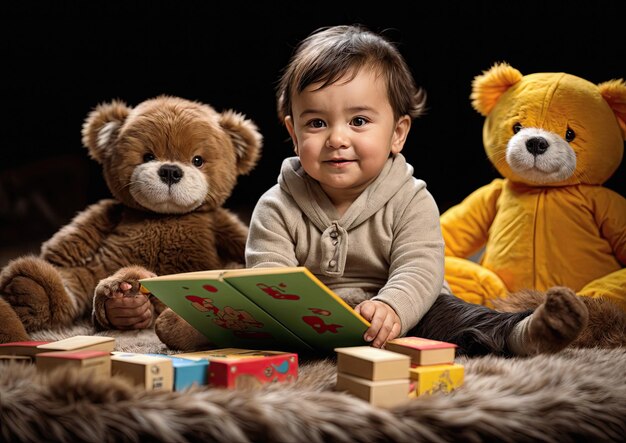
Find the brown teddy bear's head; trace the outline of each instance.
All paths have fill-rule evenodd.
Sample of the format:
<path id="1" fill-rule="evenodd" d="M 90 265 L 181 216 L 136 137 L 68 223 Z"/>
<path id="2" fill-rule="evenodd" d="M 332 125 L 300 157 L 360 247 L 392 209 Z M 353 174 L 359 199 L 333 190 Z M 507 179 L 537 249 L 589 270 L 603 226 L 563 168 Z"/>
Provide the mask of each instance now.
<path id="1" fill-rule="evenodd" d="M 212 208 L 221 206 L 230 195 L 236 183 L 238 175 L 249 173 L 255 166 L 261 151 L 262 137 L 254 123 L 238 113 L 231 110 L 219 113 L 209 105 L 170 96 L 161 96 L 145 101 L 133 108 L 118 100 L 99 105 L 87 116 L 82 129 L 82 141 L 92 158 L 101 164 L 106 182 L 114 197 L 130 207 L 165 214 L 183 214 L 201 207 Z"/>
<path id="2" fill-rule="evenodd" d="M 556 186 L 582 184 L 601 185 L 612 175 L 621 163 L 626 135 L 626 85 L 622 79 L 608 81 L 597 85 L 568 73 L 537 73 L 524 75 L 506 63 L 499 63 L 473 80 L 471 97 L 473 107 L 486 118 L 483 129 L 483 144 L 488 157 L 502 175 L 511 180 L 529 185 Z"/>

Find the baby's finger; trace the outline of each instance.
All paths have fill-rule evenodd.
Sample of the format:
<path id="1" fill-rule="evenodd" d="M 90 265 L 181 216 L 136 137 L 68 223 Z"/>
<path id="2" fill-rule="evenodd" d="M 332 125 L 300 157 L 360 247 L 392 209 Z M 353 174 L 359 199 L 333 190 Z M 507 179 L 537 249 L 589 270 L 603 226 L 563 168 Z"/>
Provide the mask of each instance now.
<path id="1" fill-rule="evenodd" d="M 377 335 L 374 340 L 372 345 L 375 347 L 382 348 L 388 339 L 393 327 L 394 322 L 392 315 L 386 315 L 382 323 Z"/>
<path id="2" fill-rule="evenodd" d="M 139 321 L 133 325 L 134 330 L 135 329 L 144 329 L 150 326 L 152 319 L 152 314 L 150 310 L 146 310 Z"/>
<path id="3" fill-rule="evenodd" d="M 383 326 L 385 319 L 385 311 L 382 309 L 376 309 L 370 321 L 370 328 L 366 331 L 365 336 L 365 340 L 369 342 L 374 340 L 379 334 L 380 330 Z"/>
<path id="4" fill-rule="evenodd" d="M 361 303 L 355 307 L 355 311 L 358 313 L 367 320 L 370 321 L 376 310 L 376 307 L 374 303 L 370 301 L 366 301 Z"/>
<path id="5" fill-rule="evenodd" d="M 124 292 L 126 292 L 132 289 L 132 284 L 129 283 L 124 281 L 125 282 L 121 282 L 119 286 L 121 291 Z"/>
<path id="6" fill-rule="evenodd" d="M 401 331 L 401 327 L 400 323 L 394 322 L 391 331 L 387 337 L 382 347 L 384 348 L 386 343 L 387 342 L 396 338 L 399 337 Z"/>

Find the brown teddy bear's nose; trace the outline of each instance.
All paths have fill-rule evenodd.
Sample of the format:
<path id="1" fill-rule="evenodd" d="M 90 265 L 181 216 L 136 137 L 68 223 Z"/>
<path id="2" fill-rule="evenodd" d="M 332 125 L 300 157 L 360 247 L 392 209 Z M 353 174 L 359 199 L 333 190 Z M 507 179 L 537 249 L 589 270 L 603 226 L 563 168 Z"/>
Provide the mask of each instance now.
<path id="1" fill-rule="evenodd" d="M 541 137 L 532 137 L 527 140 L 525 144 L 526 144 L 526 149 L 534 156 L 540 155 L 544 153 L 549 147 L 549 143 L 545 138 Z"/>
<path id="2" fill-rule="evenodd" d="M 160 178 L 165 184 L 170 185 L 174 184 L 180 181 L 184 174 L 180 167 L 170 164 L 166 164 L 159 167 L 158 174 Z"/>

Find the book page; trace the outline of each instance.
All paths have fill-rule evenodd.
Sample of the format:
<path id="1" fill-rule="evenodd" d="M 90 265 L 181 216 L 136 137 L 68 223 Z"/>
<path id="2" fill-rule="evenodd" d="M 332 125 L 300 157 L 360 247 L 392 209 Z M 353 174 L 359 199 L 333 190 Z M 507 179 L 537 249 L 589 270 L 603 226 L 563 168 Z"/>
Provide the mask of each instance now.
<path id="1" fill-rule="evenodd" d="M 363 335 L 369 326 L 368 322 L 359 315 L 304 267 L 293 268 L 268 268 L 227 271 L 222 275 L 223 279 L 245 294 L 255 303 L 269 313 L 304 341 L 316 349 L 332 351 L 337 347 L 359 346 L 368 344 L 363 340 Z"/>

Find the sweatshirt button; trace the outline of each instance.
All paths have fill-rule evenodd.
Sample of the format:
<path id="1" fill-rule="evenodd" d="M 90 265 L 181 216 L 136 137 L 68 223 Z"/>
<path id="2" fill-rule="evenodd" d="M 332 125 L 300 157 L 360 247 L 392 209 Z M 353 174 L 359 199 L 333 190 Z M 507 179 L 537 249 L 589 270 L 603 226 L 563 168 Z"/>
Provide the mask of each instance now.
<path id="1" fill-rule="evenodd" d="M 335 267 L 337 263 L 336 260 L 330 260 L 329 265 L 331 267 Z"/>
<path id="2" fill-rule="evenodd" d="M 338 233 L 335 231 L 330 232 L 330 237 L 334 239 L 338 237 Z"/>
<path id="3" fill-rule="evenodd" d="M 333 240 L 332 243 L 335 247 L 338 243 L 338 240 Z"/>

